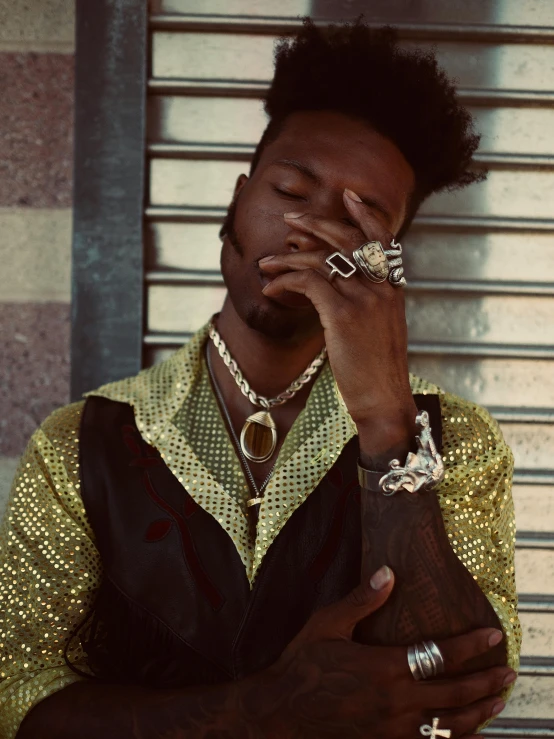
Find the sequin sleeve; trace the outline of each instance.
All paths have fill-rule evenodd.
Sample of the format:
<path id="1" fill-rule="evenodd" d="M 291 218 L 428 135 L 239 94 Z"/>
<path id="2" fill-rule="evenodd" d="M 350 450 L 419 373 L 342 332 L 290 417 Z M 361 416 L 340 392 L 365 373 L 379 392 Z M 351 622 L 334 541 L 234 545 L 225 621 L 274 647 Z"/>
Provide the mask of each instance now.
<path id="1" fill-rule="evenodd" d="M 446 469 L 445 480 L 436 488 L 447 533 L 454 551 L 472 575 L 496 612 L 506 638 L 508 665 L 518 670 L 521 641 L 521 629 L 517 611 L 517 596 L 514 571 L 515 521 L 512 495 L 513 455 L 503 437 L 498 424 L 487 411 L 456 396 L 446 393 L 441 398 L 443 429 L 443 457 Z"/>
<path id="2" fill-rule="evenodd" d="M 78 429 L 83 403 L 76 403 L 60 409 L 51 415 L 32 437 L 19 465 L 0 532 L 0 739 L 13 739 L 23 719 L 33 706 L 46 697 L 81 678 L 66 665 L 63 655 L 68 636 L 89 608 L 100 579 L 100 558 L 95 546 L 79 492 L 78 455 Z M 72 663 L 83 664 L 79 645 L 67 652 Z"/>

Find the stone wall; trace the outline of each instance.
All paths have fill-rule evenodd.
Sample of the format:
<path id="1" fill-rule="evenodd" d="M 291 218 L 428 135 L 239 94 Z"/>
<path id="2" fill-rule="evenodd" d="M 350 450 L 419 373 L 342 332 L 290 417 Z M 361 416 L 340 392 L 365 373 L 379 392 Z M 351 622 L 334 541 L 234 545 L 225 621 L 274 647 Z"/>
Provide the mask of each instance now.
<path id="1" fill-rule="evenodd" d="M 74 3 L 70 0 L 0 0 L 0 87 L 2 94 L 0 119 L 0 514 L 4 507 L 18 459 L 30 435 L 52 409 L 69 402 L 69 360 L 72 154 L 74 39 Z"/>

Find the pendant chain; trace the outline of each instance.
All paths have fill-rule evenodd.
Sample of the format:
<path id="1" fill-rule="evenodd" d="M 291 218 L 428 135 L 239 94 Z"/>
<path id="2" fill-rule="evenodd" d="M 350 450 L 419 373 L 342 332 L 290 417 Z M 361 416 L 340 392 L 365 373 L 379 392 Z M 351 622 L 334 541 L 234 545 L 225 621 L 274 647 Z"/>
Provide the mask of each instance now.
<path id="1" fill-rule="evenodd" d="M 301 375 L 291 383 L 287 389 L 272 399 L 259 395 L 253 391 L 235 361 L 230 354 L 225 343 L 216 329 L 212 321 L 209 322 L 209 335 L 233 378 L 243 394 L 249 399 L 252 404 L 267 410 L 283 404 L 290 399 L 301 389 L 303 385 L 310 381 L 321 365 L 326 361 L 327 351 L 325 346 Z"/>
<path id="2" fill-rule="evenodd" d="M 206 347 L 206 359 L 209 375 L 215 390 L 221 407 L 223 411 L 234 443 L 248 477 L 256 498 L 261 500 L 261 495 L 268 483 L 273 472 L 274 466 L 270 471 L 260 487 L 258 488 L 245 456 L 242 451 L 240 444 L 232 424 L 231 419 L 220 389 L 215 378 L 211 365 L 208 347 Z"/>

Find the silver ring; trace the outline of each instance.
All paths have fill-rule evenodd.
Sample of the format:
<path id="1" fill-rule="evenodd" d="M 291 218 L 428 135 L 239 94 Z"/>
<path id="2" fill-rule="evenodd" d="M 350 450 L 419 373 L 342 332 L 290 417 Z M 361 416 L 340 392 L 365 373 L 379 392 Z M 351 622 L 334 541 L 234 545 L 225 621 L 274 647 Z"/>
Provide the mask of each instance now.
<path id="1" fill-rule="evenodd" d="M 357 270 L 356 266 L 346 257 L 338 251 L 336 251 L 325 260 L 325 263 L 331 267 L 331 272 L 327 277 L 331 281 L 337 273 L 338 274 L 345 279 L 350 278 Z"/>
<path id="2" fill-rule="evenodd" d="M 437 737 L 442 737 L 445 739 L 449 739 L 451 736 L 451 730 L 447 729 L 439 729 L 439 718 L 434 717 L 432 720 L 432 726 L 426 725 L 421 725 L 419 730 L 421 735 L 433 739 Z"/>
<path id="3" fill-rule="evenodd" d="M 445 670 L 445 665 L 443 656 L 439 648 L 434 641 L 430 640 L 423 642 L 423 644 L 433 662 L 435 672 L 433 673 L 436 675 L 443 673 Z"/>
<path id="4" fill-rule="evenodd" d="M 434 641 L 430 640 L 422 643 L 409 646 L 407 652 L 407 657 L 409 668 L 413 676 L 416 681 L 428 679 L 444 672 L 445 667 L 444 660 L 439 648 Z"/>
<path id="5" fill-rule="evenodd" d="M 407 657 L 409 668 L 414 678 L 414 680 L 419 681 L 424 679 L 419 666 L 416 656 L 416 645 L 411 645 L 413 646 L 408 647 L 407 653 Z"/>
<path id="6" fill-rule="evenodd" d="M 353 257 L 364 275 L 371 281 L 375 283 L 380 283 L 385 281 L 389 275 L 390 267 L 387 255 L 379 241 L 368 241 L 363 244 L 353 252 Z"/>
<path id="7" fill-rule="evenodd" d="M 388 279 L 391 285 L 395 287 L 404 287 L 407 283 L 404 277 L 404 271 L 402 265 L 402 247 L 400 243 L 395 242 L 394 237 L 390 244 L 391 248 L 385 251 L 384 253 L 389 261 L 390 270 L 388 275 Z"/>

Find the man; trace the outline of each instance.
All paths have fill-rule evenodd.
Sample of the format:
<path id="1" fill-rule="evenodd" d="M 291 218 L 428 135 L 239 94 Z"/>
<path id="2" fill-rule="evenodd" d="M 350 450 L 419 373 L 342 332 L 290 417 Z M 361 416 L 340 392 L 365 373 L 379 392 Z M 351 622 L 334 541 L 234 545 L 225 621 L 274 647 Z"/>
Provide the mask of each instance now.
<path id="1" fill-rule="evenodd" d="M 1 737 L 103 737 L 366 737 L 473 736 L 478 727 L 501 711 L 516 674 L 520 636 L 513 573 L 514 522 L 510 488 L 513 457 L 488 412 L 409 374 L 400 243 L 421 201 L 434 191 L 466 185 L 479 178 L 468 169 L 479 140 L 451 85 L 430 54 L 399 51 L 392 30 L 373 32 L 362 24 L 318 30 L 308 22 L 296 39 L 281 42 L 266 106 L 270 122 L 256 151 L 249 178 L 241 174 L 222 232 L 222 272 L 229 292 L 221 312 L 171 359 L 132 378 L 106 386 L 51 415 L 33 437 L 20 465 L 3 530 Z"/>

